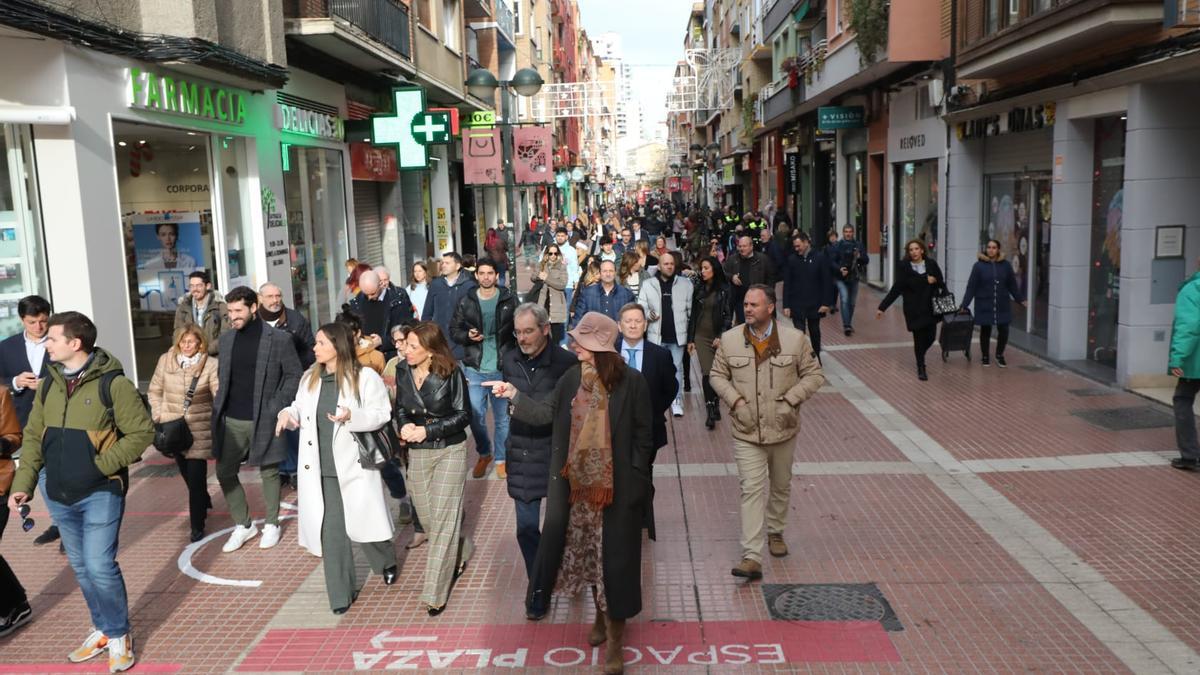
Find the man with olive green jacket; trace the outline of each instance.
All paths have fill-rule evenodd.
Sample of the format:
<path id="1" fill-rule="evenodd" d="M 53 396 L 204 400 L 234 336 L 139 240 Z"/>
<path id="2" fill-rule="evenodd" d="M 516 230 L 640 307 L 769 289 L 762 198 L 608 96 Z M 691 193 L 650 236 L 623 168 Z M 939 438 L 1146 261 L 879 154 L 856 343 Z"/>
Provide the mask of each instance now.
<path id="1" fill-rule="evenodd" d="M 46 378 L 39 385 L 24 433 L 21 461 L 10 492 L 9 507 L 15 510 L 33 497 L 41 468 L 46 472 L 44 499 L 53 521 L 58 525 L 66 553 L 91 615 L 94 631 L 67 658 L 76 664 L 108 652 L 110 673 L 129 669 L 134 663 L 126 589 L 116 555 L 128 481 L 128 466 L 137 460 L 153 441 L 154 429 L 149 415 L 133 383 L 123 375 L 120 361 L 95 346 L 96 328 L 89 318 L 75 311 L 50 316 L 45 353 L 52 363 Z"/>
<path id="2" fill-rule="evenodd" d="M 742 561 L 732 571 L 732 575 L 753 580 L 762 578 L 762 550 L 765 519 L 767 546 L 774 557 L 782 557 L 789 554 L 782 534 L 786 525 L 795 437 L 800 427 L 800 406 L 824 384 L 825 378 L 808 337 L 797 329 L 774 320 L 775 296 L 773 288 L 755 284 L 748 289 L 744 301 L 745 322 L 722 334 L 710 374 L 710 385 L 729 407 L 734 439 L 734 451 L 741 487 Z M 766 495 L 769 481 L 769 501 Z"/>

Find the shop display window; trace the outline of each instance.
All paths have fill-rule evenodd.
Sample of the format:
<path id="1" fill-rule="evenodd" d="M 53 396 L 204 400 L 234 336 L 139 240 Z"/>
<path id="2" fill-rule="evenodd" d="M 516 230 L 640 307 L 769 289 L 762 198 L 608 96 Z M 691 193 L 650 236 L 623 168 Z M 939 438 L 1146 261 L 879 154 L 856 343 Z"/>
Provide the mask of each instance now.
<path id="1" fill-rule="evenodd" d="M 3 131 L 0 141 L 5 159 L 0 164 L 0 336 L 11 335 L 23 330 L 17 313 L 17 304 L 20 298 L 32 294 L 50 298 L 45 265 L 46 260 L 31 139 L 28 127 L 20 125 L 0 125 Z"/>

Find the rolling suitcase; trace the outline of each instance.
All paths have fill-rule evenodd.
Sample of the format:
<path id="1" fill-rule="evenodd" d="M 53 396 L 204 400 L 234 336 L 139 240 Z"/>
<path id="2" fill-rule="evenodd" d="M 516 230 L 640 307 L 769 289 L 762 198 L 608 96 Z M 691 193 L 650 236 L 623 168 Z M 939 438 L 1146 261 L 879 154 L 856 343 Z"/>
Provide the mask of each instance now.
<path id="1" fill-rule="evenodd" d="M 942 316 L 939 339 L 939 343 L 942 349 L 942 355 L 943 361 L 947 361 L 951 352 L 956 351 L 962 351 L 969 362 L 970 360 L 970 347 L 974 331 L 973 315 L 968 311 L 960 313 L 946 314 Z"/>

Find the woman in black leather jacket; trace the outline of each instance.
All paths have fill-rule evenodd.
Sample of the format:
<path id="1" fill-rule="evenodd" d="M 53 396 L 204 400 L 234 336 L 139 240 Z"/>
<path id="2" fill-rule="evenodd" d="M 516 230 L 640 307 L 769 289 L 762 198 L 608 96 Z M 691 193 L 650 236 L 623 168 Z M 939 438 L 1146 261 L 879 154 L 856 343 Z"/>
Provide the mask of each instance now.
<path id="1" fill-rule="evenodd" d="M 720 342 L 720 336 L 732 327 L 734 316 L 732 301 L 732 290 L 726 279 L 722 266 L 716 258 L 710 256 L 701 260 L 699 267 L 699 277 L 696 282 L 688 328 L 688 351 L 697 354 L 701 365 L 703 391 L 707 409 L 706 427 L 711 430 L 720 418 L 719 399 L 716 392 L 710 387 L 708 374 L 712 367 L 716 349 Z"/>
<path id="2" fill-rule="evenodd" d="M 465 376 L 457 363 L 439 326 L 431 322 L 420 322 L 408 332 L 405 359 L 397 367 L 393 419 L 409 454 L 408 486 L 415 508 L 428 536 L 426 571 L 422 596 L 430 616 L 435 616 L 444 610 L 452 582 L 463 572 L 472 547 L 470 540 L 461 534 L 466 470 L 466 428 L 469 422 L 470 408 Z"/>

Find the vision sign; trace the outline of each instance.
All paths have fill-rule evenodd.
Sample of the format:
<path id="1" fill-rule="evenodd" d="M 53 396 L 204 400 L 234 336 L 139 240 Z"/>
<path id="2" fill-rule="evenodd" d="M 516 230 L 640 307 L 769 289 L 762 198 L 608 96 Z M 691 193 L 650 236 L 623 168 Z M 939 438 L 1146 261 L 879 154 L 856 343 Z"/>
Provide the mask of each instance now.
<path id="1" fill-rule="evenodd" d="M 242 125 L 246 117 L 246 92 L 209 83 L 165 75 L 135 67 L 126 69 L 127 89 L 127 103 L 128 107 L 158 112 L 176 114 L 233 125 Z"/>

